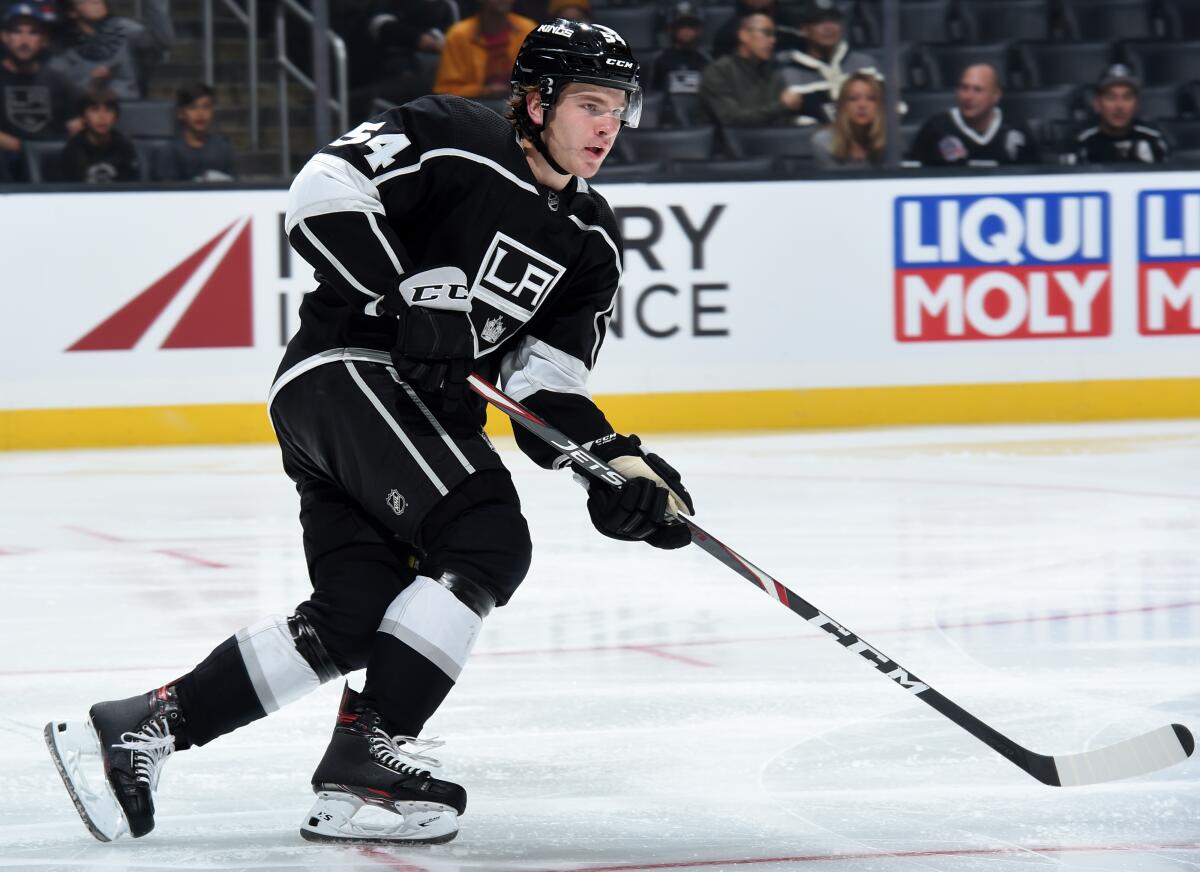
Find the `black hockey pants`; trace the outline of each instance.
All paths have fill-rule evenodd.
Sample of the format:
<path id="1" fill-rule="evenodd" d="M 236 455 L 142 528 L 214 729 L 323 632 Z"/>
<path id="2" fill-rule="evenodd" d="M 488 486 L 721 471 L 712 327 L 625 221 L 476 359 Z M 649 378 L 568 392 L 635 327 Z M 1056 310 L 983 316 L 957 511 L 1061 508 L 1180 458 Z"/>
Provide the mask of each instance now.
<path id="1" fill-rule="evenodd" d="M 474 426 L 432 409 L 383 362 L 340 360 L 321 364 L 297 377 L 276 392 L 270 409 L 287 471 L 300 495 L 300 517 L 313 592 L 291 618 L 268 618 L 238 632 L 176 684 L 193 744 L 201 744 L 264 715 L 340 674 L 367 667 L 365 698 L 401 733 L 415 736 L 454 685 L 490 604 L 505 605 L 528 571 L 531 549 L 528 530 L 511 477 L 483 434 Z M 460 582 L 458 594 L 447 578 Z"/>

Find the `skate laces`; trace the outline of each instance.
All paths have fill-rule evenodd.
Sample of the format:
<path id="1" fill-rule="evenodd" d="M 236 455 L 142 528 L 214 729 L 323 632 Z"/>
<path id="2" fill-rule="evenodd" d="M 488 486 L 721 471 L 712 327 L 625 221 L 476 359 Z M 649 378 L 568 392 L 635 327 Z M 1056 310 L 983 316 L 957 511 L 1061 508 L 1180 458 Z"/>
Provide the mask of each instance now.
<path id="1" fill-rule="evenodd" d="M 166 758 L 174 751 L 175 739 L 164 721 L 152 719 L 143 726 L 140 731 L 131 731 L 120 734 L 121 743 L 113 743 L 112 747 L 131 751 L 136 780 L 149 786 L 152 791 L 156 791 L 162 765 Z"/>
<path id="2" fill-rule="evenodd" d="M 428 771 L 420 769 L 419 763 L 431 768 L 441 768 L 440 760 L 428 754 L 419 753 L 442 747 L 446 742 L 435 737 L 427 739 L 401 735 L 390 736 L 377 726 L 370 737 L 372 749 L 383 764 L 407 774 L 422 774 L 429 775 Z"/>

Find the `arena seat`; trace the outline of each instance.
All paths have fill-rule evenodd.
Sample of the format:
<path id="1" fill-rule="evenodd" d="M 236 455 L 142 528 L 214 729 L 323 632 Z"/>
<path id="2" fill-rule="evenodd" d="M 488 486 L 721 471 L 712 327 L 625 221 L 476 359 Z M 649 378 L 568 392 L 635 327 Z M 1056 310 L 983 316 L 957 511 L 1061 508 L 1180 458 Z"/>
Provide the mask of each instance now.
<path id="1" fill-rule="evenodd" d="M 664 159 L 618 164 L 611 164 L 606 162 L 592 181 L 600 184 L 607 183 L 649 181 L 662 178 L 666 172 L 668 162 Z"/>
<path id="2" fill-rule="evenodd" d="M 705 160 L 679 160 L 670 162 L 669 173 L 673 178 L 685 179 L 693 181 L 734 180 L 762 178 L 771 174 L 777 169 L 776 158 L 769 156 L 760 156 L 750 158 Z"/>
<path id="3" fill-rule="evenodd" d="M 1126 44 L 1125 49 L 1128 59 L 1141 78 L 1144 85 L 1151 86 L 1173 84 L 1177 85 L 1191 81 L 1200 80 L 1200 41 L 1171 43 L 1157 42 Z M 1192 12 L 1200 18 L 1200 3 Z"/>
<path id="4" fill-rule="evenodd" d="M 118 126 L 125 135 L 131 137 L 172 137 L 176 131 L 176 107 L 174 101 L 168 100 L 139 100 L 121 102 Z"/>
<path id="5" fill-rule="evenodd" d="M 60 181 L 59 160 L 62 151 L 66 143 L 62 140 L 49 140 L 45 141 L 24 141 L 23 150 L 27 176 L 30 183 L 37 184 L 51 183 Z"/>
<path id="6" fill-rule="evenodd" d="M 1159 30 L 1165 27 L 1164 19 L 1155 14 L 1154 4 L 1148 0 L 1064 0 L 1064 23 L 1069 38 L 1073 40 L 1093 40 L 1144 39 L 1158 38 L 1163 35 Z"/>
<path id="7" fill-rule="evenodd" d="M 617 141 L 617 146 L 629 163 L 658 159 L 709 159 L 717 156 L 717 137 L 716 128 L 712 126 L 690 128 L 654 130 L 632 129 L 624 131 Z"/>
<path id="8" fill-rule="evenodd" d="M 1077 88 L 1071 85 L 1060 85 L 1049 88 L 1024 91 L 1007 91 L 1000 103 L 1007 119 L 1025 125 L 1036 138 L 1044 143 L 1055 139 L 1059 130 L 1052 122 L 1065 121 L 1072 117 L 1074 99 Z"/>
<path id="9" fill-rule="evenodd" d="M 963 70 L 972 64 L 989 63 L 999 71 L 1001 87 L 1007 87 L 1010 83 L 1010 47 L 1008 43 L 992 43 L 984 45 L 928 45 L 923 48 L 932 61 L 931 67 L 933 79 L 931 88 L 952 88 L 956 86 Z"/>
<path id="10" fill-rule="evenodd" d="M 811 140 L 818 128 L 817 124 L 803 127 L 726 128 L 724 132 L 729 143 L 732 156 L 739 158 L 767 157 L 780 158 L 811 158 Z"/>
<path id="11" fill-rule="evenodd" d="M 596 24 L 607 26 L 618 32 L 635 53 L 639 50 L 658 47 L 658 20 L 659 12 L 654 5 L 637 7 L 609 7 L 596 10 L 594 18 Z"/>
<path id="12" fill-rule="evenodd" d="M 963 39 L 973 43 L 985 43 L 1000 37 L 1011 40 L 1045 41 L 1053 38 L 1053 6 L 1045 0 L 1008 0 L 1002 3 L 995 0 L 965 0 L 960 7 L 963 25 Z"/>
<path id="13" fill-rule="evenodd" d="M 1015 47 L 1019 62 L 1026 75 L 1029 87 L 1047 87 L 1066 84 L 1093 84 L 1114 59 L 1114 48 L 1110 42 L 1094 42 L 1060 43 L 1024 43 Z"/>
<path id="14" fill-rule="evenodd" d="M 1200 120 L 1184 120 L 1173 119 L 1160 121 L 1160 126 L 1174 150 L 1185 150 L 1200 149 Z"/>

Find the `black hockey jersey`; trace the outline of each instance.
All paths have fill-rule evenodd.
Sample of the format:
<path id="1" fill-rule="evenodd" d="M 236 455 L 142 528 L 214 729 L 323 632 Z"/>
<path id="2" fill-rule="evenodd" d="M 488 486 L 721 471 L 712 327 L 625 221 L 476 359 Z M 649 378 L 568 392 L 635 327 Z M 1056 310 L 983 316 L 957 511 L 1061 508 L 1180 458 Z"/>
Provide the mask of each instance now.
<path id="1" fill-rule="evenodd" d="M 350 359 L 386 361 L 396 335 L 396 318 L 377 314 L 379 298 L 389 294 L 389 305 L 404 306 L 397 289 L 403 275 L 439 266 L 458 266 L 473 283 L 471 318 L 475 341 L 475 372 L 501 386 L 579 442 L 588 442 L 613 430 L 588 395 L 586 382 L 603 342 L 621 274 L 621 241 L 609 204 L 582 179 L 575 178 L 559 193 L 537 184 L 511 125 L 491 111 L 457 96 L 424 97 L 374 117 L 319 151 L 300 172 L 290 188 L 286 224 L 291 245 L 316 268 L 317 289 L 305 297 L 300 309 L 300 329 L 289 345 L 272 392 L 315 365 Z M 465 426 L 483 426 L 484 402 L 473 395 L 454 414 Z M 557 458 L 540 443 L 518 434 L 518 443 L 536 462 L 549 466 Z"/>
<path id="2" fill-rule="evenodd" d="M 1004 122 L 1001 110 L 995 109 L 992 124 L 981 134 L 965 122 L 958 109 L 954 109 L 933 116 L 924 123 L 915 137 L 910 157 L 924 166 L 992 166 L 1006 164 L 1035 163 L 1038 157 L 1032 138 L 1025 130 Z"/>
<path id="3" fill-rule="evenodd" d="M 1162 163 L 1167 160 L 1169 148 L 1161 132 L 1137 120 L 1123 136 L 1110 136 L 1097 126 L 1081 131 L 1076 135 L 1069 151 L 1063 157 L 1063 162 L 1069 164 L 1104 163 L 1119 163 L 1130 162 L 1150 164 Z"/>
<path id="4" fill-rule="evenodd" d="M 656 92 L 674 94 L 698 94 L 704 69 L 713 61 L 708 53 L 700 49 L 670 47 L 663 50 L 655 62 L 649 88 Z"/>

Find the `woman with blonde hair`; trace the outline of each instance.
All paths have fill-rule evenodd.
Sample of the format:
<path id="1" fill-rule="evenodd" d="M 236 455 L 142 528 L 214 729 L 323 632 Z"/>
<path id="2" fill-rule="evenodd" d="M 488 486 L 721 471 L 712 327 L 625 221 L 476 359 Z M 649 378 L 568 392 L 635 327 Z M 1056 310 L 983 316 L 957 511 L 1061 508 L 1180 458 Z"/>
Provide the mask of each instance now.
<path id="1" fill-rule="evenodd" d="M 824 169 L 865 168 L 882 166 L 886 137 L 882 84 L 874 73 L 861 71 L 848 76 L 842 84 L 838 94 L 835 120 L 815 134 L 812 141 L 812 148 L 817 165 Z"/>

